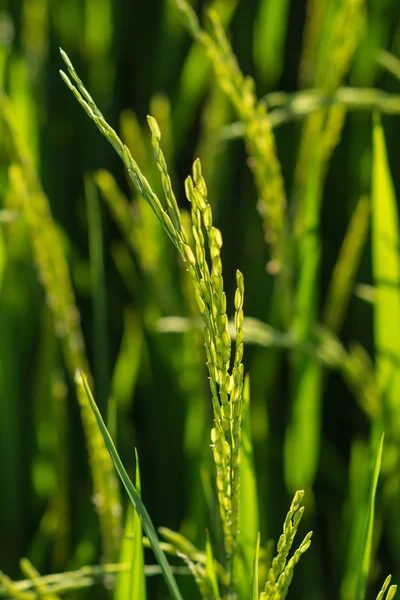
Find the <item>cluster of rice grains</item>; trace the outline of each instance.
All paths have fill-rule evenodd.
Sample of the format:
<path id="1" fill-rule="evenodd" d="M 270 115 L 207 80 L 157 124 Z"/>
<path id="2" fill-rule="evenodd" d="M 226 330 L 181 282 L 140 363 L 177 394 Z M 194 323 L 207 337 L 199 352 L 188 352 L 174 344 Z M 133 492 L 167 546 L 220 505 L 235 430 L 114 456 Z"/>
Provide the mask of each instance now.
<path id="1" fill-rule="evenodd" d="M 72 79 L 77 83 L 76 88 L 63 72 L 62 77 L 89 115 L 122 158 L 131 179 L 144 199 L 148 202 L 187 266 L 194 288 L 196 300 L 204 321 L 204 334 L 213 403 L 215 426 L 212 432 L 213 451 L 217 470 L 217 486 L 227 559 L 231 561 L 236 544 L 239 508 L 239 472 L 241 405 L 243 385 L 243 308 L 244 286 L 242 273 L 237 272 L 237 287 L 235 298 L 236 349 L 232 359 L 225 294 L 223 290 L 222 265 L 220 254 L 222 243 L 221 232 L 212 225 L 212 211 L 207 198 L 207 188 L 201 172 L 200 160 L 196 160 L 193 166 L 193 177 L 189 176 L 185 183 L 186 196 L 191 203 L 192 230 L 196 248 L 191 248 L 186 231 L 183 227 L 181 217 L 168 173 L 165 158 L 160 146 L 161 135 L 156 119 L 148 117 L 156 163 L 160 172 L 166 204 L 166 211 L 126 147 L 105 121 L 79 79 L 66 55 L 62 53 Z M 209 254 L 211 265 L 207 260 Z"/>
<path id="2" fill-rule="evenodd" d="M 239 474 L 243 385 L 244 371 L 243 362 L 243 311 L 244 283 L 242 274 L 238 271 L 236 275 L 237 287 L 235 295 L 235 323 L 236 347 L 232 357 L 231 338 L 228 329 L 227 304 L 223 284 L 221 255 L 222 239 L 221 232 L 212 225 L 212 210 L 207 198 L 207 191 L 199 159 L 194 162 L 192 175 L 187 178 L 185 184 L 186 195 L 190 203 L 194 248 L 190 246 L 189 238 L 182 224 L 181 216 L 172 187 L 165 158 L 160 146 L 161 134 L 156 119 L 148 117 L 156 163 L 159 170 L 166 203 L 165 209 L 126 146 L 106 121 L 82 83 L 65 53 L 60 51 L 71 78 L 61 71 L 61 76 L 89 116 L 112 145 L 123 161 L 131 180 L 140 194 L 148 203 L 186 264 L 193 286 L 198 306 L 203 318 L 205 344 L 212 397 L 215 426 L 212 430 L 212 444 L 217 476 L 217 489 L 226 553 L 228 598 L 236 598 L 233 565 L 239 530 Z M 274 143 L 265 109 L 261 113 L 254 96 L 252 82 L 243 77 L 216 16 L 211 17 L 213 37 L 200 30 L 196 17 L 186 3 L 180 1 L 179 5 L 188 20 L 192 32 L 206 47 L 214 61 L 221 84 L 231 98 L 246 126 L 246 139 L 253 159 L 255 175 L 263 205 L 269 208 L 264 214 L 273 250 L 272 255 L 277 265 L 282 259 L 283 219 L 285 203 L 283 183 L 276 158 Z M 278 554 L 271 568 L 262 598 L 283 598 L 286 594 L 294 566 L 310 544 L 310 534 L 286 567 L 286 558 L 303 511 L 298 511 L 302 493 L 297 493 L 289 515 L 297 515 L 288 538 L 286 523 L 284 538 L 278 546 Z M 259 135 L 260 125 L 264 133 Z"/>

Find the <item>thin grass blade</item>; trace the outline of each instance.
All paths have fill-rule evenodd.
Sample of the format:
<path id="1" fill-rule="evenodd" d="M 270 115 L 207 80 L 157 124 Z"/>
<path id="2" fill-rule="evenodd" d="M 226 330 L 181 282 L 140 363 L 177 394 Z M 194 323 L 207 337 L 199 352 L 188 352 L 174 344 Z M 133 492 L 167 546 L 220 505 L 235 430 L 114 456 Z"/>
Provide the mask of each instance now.
<path id="1" fill-rule="evenodd" d="M 124 571 L 119 574 L 117 579 L 114 600 L 146 600 L 146 587 L 144 557 L 142 538 L 142 529 L 140 519 L 132 504 L 129 504 L 127 514 L 123 540 L 121 545 L 120 564 L 130 564 L 129 571 Z M 138 455 L 135 449 L 136 465 L 136 478 L 135 483 L 139 496 L 141 487 Z"/>
<path id="2" fill-rule="evenodd" d="M 400 275 L 399 228 L 397 204 L 392 180 L 389 168 L 383 131 L 380 119 L 377 115 L 374 120 L 373 135 L 372 207 L 372 265 L 376 294 L 376 299 L 374 307 L 374 331 L 376 354 L 377 381 L 383 395 L 384 402 L 389 410 L 398 412 L 400 408 L 400 348 L 399 344 L 400 326 Z"/>
<path id="3" fill-rule="evenodd" d="M 375 510 L 375 500 L 378 481 L 381 466 L 384 438 L 384 434 L 382 434 L 378 448 L 373 469 L 369 497 L 369 502 L 367 518 L 365 525 L 364 546 L 360 563 L 360 569 L 358 578 L 358 582 L 356 594 L 356 600 L 364 600 L 366 592 L 367 582 L 371 561 L 372 541 L 374 524 Z"/>
<path id="4" fill-rule="evenodd" d="M 351 296 L 353 289 L 357 272 L 367 237 L 369 222 L 369 214 L 370 210 L 368 197 L 362 196 L 359 200 L 351 218 L 337 261 L 335 265 L 326 298 L 323 316 L 323 321 L 334 333 L 338 333 L 342 325 Z"/>
<path id="5" fill-rule="evenodd" d="M 160 542 L 153 524 L 147 511 L 141 500 L 140 495 L 130 479 L 123 465 L 98 409 L 85 376 L 81 371 L 77 371 L 77 378 L 83 386 L 105 444 L 120 478 L 140 518 L 144 530 L 151 544 L 155 556 L 162 570 L 165 581 L 174 600 L 183 600 L 171 568 L 161 547 Z"/>
<path id="6" fill-rule="evenodd" d="M 216 599 L 219 599 L 220 597 L 217 574 L 216 570 L 210 538 L 208 531 L 207 530 L 206 541 L 206 564 L 205 568 L 206 574 L 210 582 L 212 587 L 213 593 Z"/>
<path id="7" fill-rule="evenodd" d="M 260 534 L 258 533 L 254 557 L 253 576 L 252 591 L 251 600 L 259 600 L 258 577 L 259 550 L 260 548 Z"/>

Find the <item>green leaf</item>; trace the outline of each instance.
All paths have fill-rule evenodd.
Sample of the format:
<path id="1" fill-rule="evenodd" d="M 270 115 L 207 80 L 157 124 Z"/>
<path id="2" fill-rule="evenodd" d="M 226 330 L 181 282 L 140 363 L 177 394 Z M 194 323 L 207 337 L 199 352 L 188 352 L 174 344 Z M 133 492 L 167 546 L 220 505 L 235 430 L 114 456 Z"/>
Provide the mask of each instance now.
<path id="1" fill-rule="evenodd" d="M 388 410 L 398 412 L 400 408 L 400 347 L 399 343 L 400 327 L 400 275 L 399 230 L 397 204 L 388 163 L 384 136 L 379 116 L 375 116 L 373 130 L 372 208 L 372 267 L 376 293 L 374 309 L 374 332 L 376 355 L 377 382 Z"/>
<path id="2" fill-rule="evenodd" d="M 209 534 L 207 530 L 206 537 L 206 565 L 205 569 L 207 577 L 211 583 L 212 588 L 215 598 L 220 598 L 220 595 L 216 570 Z"/>
<path id="3" fill-rule="evenodd" d="M 171 568 L 161 547 L 160 542 L 153 524 L 137 490 L 130 479 L 123 465 L 95 402 L 85 376 L 82 371 L 79 371 L 77 376 L 82 378 L 82 382 L 100 431 L 112 460 L 131 501 L 135 508 L 140 518 L 144 530 L 151 544 L 152 549 L 157 560 L 162 570 L 163 575 L 172 597 L 175 600 L 183 600 Z"/>
<path id="4" fill-rule="evenodd" d="M 281 0 L 279 3 L 274 0 L 260 0 L 257 18 L 255 22 L 253 38 L 253 51 L 254 59 L 262 84 L 272 88 L 276 83 L 280 76 L 281 78 L 284 63 L 285 47 L 288 23 L 288 12 L 289 4 L 288 0 Z"/>
<path id="5" fill-rule="evenodd" d="M 260 533 L 258 533 L 255 552 L 254 559 L 253 574 L 252 591 L 251 600 L 259 600 L 258 579 L 258 566 L 259 560 L 260 538 Z"/>
<path id="6" fill-rule="evenodd" d="M 341 247 L 339 255 L 333 271 L 326 298 L 323 321 L 330 328 L 332 332 L 336 334 L 340 331 L 345 317 L 347 308 L 353 292 L 355 280 L 367 238 L 369 223 L 369 217 L 370 209 L 368 197 L 362 196 L 359 200 L 353 213 Z"/>
<path id="7" fill-rule="evenodd" d="M 117 579 L 114 600 L 146 600 L 146 588 L 145 573 L 144 556 L 142 540 L 142 529 L 140 519 L 132 504 L 130 504 L 128 508 L 120 555 L 120 564 L 130 564 L 130 571 L 123 571 L 119 574 Z M 136 478 L 135 483 L 138 494 L 140 495 L 140 478 L 139 461 L 136 449 L 135 448 L 136 466 Z"/>
<path id="8" fill-rule="evenodd" d="M 6 262 L 6 248 L 3 233 L 3 232 L 0 228 L 0 290 L 1 288 Z"/>
<path id="9" fill-rule="evenodd" d="M 367 585 L 367 581 L 371 560 L 372 542 L 374 522 L 375 506 L 375 500 L 378 481 L 381 464 L 384 438 L 384 434 L 382 434 L 379 445 L 372 474 L 369 498 L 368 511 L 365 525 L 364 544 L 360 565 L 356 595 L 356 600 L 364 600 Z"/>
<path id="10" fill-rule="evenodd" d="M 292 353 L 292 403 L 290 419 L 286 431 L 284 449 L 284 474 L 287 487 L 291 493 L 300 488 L 312 486 L 318 466 L 320 449 L 321 421 L 322 367 L 312 356 L 303 355 L 296 350 Z M 295 303 L 292 327 L 295 335 L 299 341 L 304 343 L 310 336 L 317 317 L 317 311 L 319 291 L 319 274 L 321 255 L 320 228 L 320 189 L 322 173 L 322 134 L 313 138 L 314 147 L 310 159 L 310 167 L 299 210 L 298 224 L 299 236 L 296 249 L 298 260 L 297 266 L 299 273 L 296 285 Z"/>

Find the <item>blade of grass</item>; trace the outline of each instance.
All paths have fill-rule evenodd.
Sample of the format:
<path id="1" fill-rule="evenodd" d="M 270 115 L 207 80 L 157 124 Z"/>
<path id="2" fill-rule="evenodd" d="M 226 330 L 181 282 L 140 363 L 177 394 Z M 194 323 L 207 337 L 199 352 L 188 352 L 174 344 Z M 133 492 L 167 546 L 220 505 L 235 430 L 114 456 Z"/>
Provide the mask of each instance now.
<path id="1" fill-rule="evenodd" d="M 382 66 L 383 66 L 390 72 L 398 79 L 400 80 L 400 61 L 397 57 L 390 53 L 385 51 L 381 51 L 378 56 L 378 60 Z"/>
<path id="2" fill-rule="evenodd" d="M 251 600 L 259 600 L 258 579 L 258 566 L 259 560 L 260 538 L 260 533 L 258 533 L 255 551 L 254 559 L 253 574 L 252 591 Z"/>
<path id="3" fill-rule="evenodd" d="M 341 328 L 349 301 L 350 301 L 362 253 L 366 242 L 369 223 L 369 213 L 370 211 L 368 197 L 361 197 L 353 213 L 336 263 L 334 268 L 326 298 L 323 314 L 323 321 L 333 332 L 337 334 Z"/>
<path id="4" fill-rule="evenodd" d="M 3 232 L 0 225 L 0 290 L 1 290 L 3 279 L 6 264 L 7 256 L 6 247 L 4 239 Z"/>
<path id="5" fill-rule="evenodd" d="M 288 24 L 288 10 L 289 4 L 288 0 L 281 0 L 279 3 L 274 0 L 262 0 L 259 4 L 258 14 L 255 23 L 253 38 L 253 51 L 254 59 L 258 72 L 261 81 L 264 86 L 272 87 L 280 77 L 282 73 L 284 61 L 285 44 Z"/>
<path id="6" fill-rule="evenodd" d="M 210 538 L 208 531 L 206 533 L 206 562 L 205 569 L 206 575 L 210 581 L 215 598 L 218 599 L 220 598 L 220 594 L 219 590 L 217 574 L 211 545 Z"/>
<path id="7" fill-rule="evenodd" d="M 300 488 L 312 485 L 316 472 L 319 458 L 322 379 L 322 368 L 313 358 L 302 355 L 295 351 L 292 356 L 292 399 L 291 415 L 286 433 L 284 449 L 284 465 L 285 481 L 291 493 Z M 295 299 L 295 310 L 292 324 L 294 334 L 301 343 L 309 339 L 317 315 L 319 271 L 320 263 L 319 208 L 319 191 L 322 163 L 321 158 L 322 137 L 315 137 L 312 166 L 310 170 L 303 199 L 303 211 L 301 231 L 297 243 L 299 275 Z"/>
<path id="8" fill-rule="evenodd" d="M 373 309 L 376 374 L 377 383 L 382 397 L 380 420 L 376 426 L 386 430 L 388 434 L 388 448 L 395 450 L 398 444 L 400 405 L 400 347 L 398 342 L 400 331 L 400 279 L 399 222 L 397 202 L 389 166 L 383 129 L 378 115 L 375 114 L 373 128 L 372 202 L 372 270 L 376 293 Z M 386 473 L 388 490 L 386 501 L 391 524 L 389 534 L 395 552 L 399 551 L 399 541 L 400 522 L 398 510 L 399 503 L 398 472 L 396 465 L 392 465 Z"/>
<path id="9" fill-rule="evenodd" d="M 364 600 L 366 591 L 368 575 L 370 570 L 373 530 L 374 526 L 375 506 L 375 500 L 378 481 L 381 466 L 384 438 L 384 434 L 382 434 L 376 455 L 371 480 L 368 505 L 368 509 L 364 533 L 364 542 L 361 559 L 359 566 L 359 570 L 357 588 L 355 600 Z"/>
<path id="10" fill-rule="evenodd" d="M 139 516 L 144 530 L 151 544 L 155 556 L 163 572 L 164 578 L 174 600 L 183 600 L 171 568 L 161 547 L 160 542 L 153 524 L 147 511 L 141 500 L 140 495 L 130 479 L 122 463 L 112 440 L 109 434 L 93 397 L 85 376 L 82 371 L 77 371 L 76 378 L 78 385 L 83 386 L 89 403 L 97 422 L 99 430 L 119 476 L 127 492 L 129 497 Z"/>
<path id="11" fill-rule="evenodd" d="M 120 564 L 128 563 L 130 567 L 128 571 L 122 572 L 117 577 L 114 600 L 146 600 L 146 590 L 145 573 L 144 556 L 142 540 L 142 531 L 140 519 L 132 504 L 129 504 L 120 555 Z M 141 490 L 140 479 L 139 462 L 137 452 L 135 449 L 136 467 L 136 478 L 135 483 L 139 496 Z"/>
<path id="12" fill-rule="evenodd" d="M 397 204 L 393 184 L 390 173 L 383 130 L 379 117 L 375 116 L 373 128 L 372 208 L 372 268 L 376 294 L 376 300 L 374 306 L 374 333 L 376 352 L 376 359 L 377 381 L 383 396 L 384 401 L 388 410 L 398 412 L 400 408 L 400 347 L 398 342 L 400 333 L 400 277 L 399 228 Z"/>
<path id="13" fill-rule="evenodd" d="M 340 590 L 340 600 L 354 600 L 358 579 L 358 572 L 361 552 L 363 547 L 365 524 L 368 506 L 367 507 L 369 488 L 368 488 L 370 472 L 369 465 L 368 446 L 367 442 L 359 440 L 354 440 L 351 446 L 350 453 L 350 459 L 348 473 L 348 487 L 346 507 L 346 513 L 343 519 L 344 532 L 344 545 L 346 548 L 346 554 L 344 568 L 344 574 L 342 578 Z"/>

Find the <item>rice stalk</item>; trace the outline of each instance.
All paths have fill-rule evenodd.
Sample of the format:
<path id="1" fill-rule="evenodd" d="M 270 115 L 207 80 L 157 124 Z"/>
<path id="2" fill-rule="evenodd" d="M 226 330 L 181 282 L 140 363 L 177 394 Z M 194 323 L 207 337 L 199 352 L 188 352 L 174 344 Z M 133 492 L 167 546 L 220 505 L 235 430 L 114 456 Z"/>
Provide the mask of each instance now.
<path id="1" fill-rule="evenodd" d="M 107 124 L 80 80 L 67 56 L 61 51 L 62 57 L 67 66 L 70 75 L 77 87 L 73 85 L 67 75 L 61 71 L 62 78 L 87 113 L 120 156 L 133 182 L 142 196 L 149 204 L 186 265 L 193 285 L 198 306 L 203 318 L 207 360 L 213 404 L 215 427 L 212 431 L 213 453 L 217 469 L 217 486 L 220 512 L 224 533 L 224 540 L 230 578 L 229 587 L 233 590 L 233 557 L 236 547 L 239 512 L 239 470 L 242 390 L 243 386 L 243 307 L 244 287 L 242 274 L 237 270 L 237 286 L 235 302 L 236 351 L 231 353 L 231 339 L 227 330 L 226 297 L 223 290 L 222 267 L 220 252 L 222 244 L 221 232 L 212 225 L 212 210 L 207 198 L 207 190 L 198 159 L 193 166 L 193 175 L 188 177 L 185 183 L 186 194 L 192 206 L 192 227 L 195 244 L 194 252 L 189 243 L 188 236 L 183 226 L 164 156 L 160 146 L 161 133 L 154 118 L 148 117 L 156 163 L 159 170 L 166 203 L 165 209 L 128 150 L 111 127 Z M 206 258 L 206 242 L 211 261 L 210 266 Z"/>
<path id="2" fill-rule="evenodd" d="M 293 93 L 277 92 L 272 92 L 263 97 L 260 101 L 265 103 L 269 112 L 270 125 L 274 129 L 292 121 L 300 120 L 319 110 L 341 106 L 349 112 L 370 111 L 376 110 L 384 114 L 394 115 L 400 113 L 400 95 L 389 93 L 379 89 L 371 88 L 340 87 L 327 95 L 321 90 L 317 89 L 301 90 Z M 245 123 L 238 121 L 221 128 L 219 139 L 226 140 L 232 140 L 244 136 L 245 130 Z"/>
<path id="3" fill-rule="evenodd" d="M 283 289 L 282 298 L 287 298 L 289 282 L 289 260 L 285 210 L 286 210 L 286 197 L 280 165 L 277 156 L 275 142 L 265 105 L 257 101 L 254 89 L 254 82 L 249 76 L 244 78 L 219 19 L 215 11 L 208 11 L 210 33 L 206 33 L 200 26 L 197 16 L 185 0 L 176 0 L 176 4 L 181 13 L 188 29 L 194 38 L 204 47 L 213 65 L 218 84 L 228 96 L 245 127 L 244 137 L 250 158 L 249 163 L 254 175 L 259 198 L 258 209 L 263 220 L 266 241 L 271 245 L 271 259 L 269 263 L 269 272 L 276 274 L 280 271 Z"/>
<path id="4" fill-rule="evenodd" d="M 195 40 L 187 54 L 179 77 L 177 98 L 173 111 L 173 121 L 180 125 L 176 128 L 176 142 L 177 150 L 181 149 L 190 127 L 193 123 L 195 116 L 195 112 L 202 100 L 206 92 L 209 82 L 210 70 L 210 66 L 202 47 Z M 224 26 L 228 26 L 235 12 L 239 0 L 226 0 L 222 2 L 219 0 L 212 0 L 209 4 L 208 8 L 218 10 L 222 22 Z M 209 182 L 204 163 L 202 161 L 207 177 L 207 181 Z"/>

